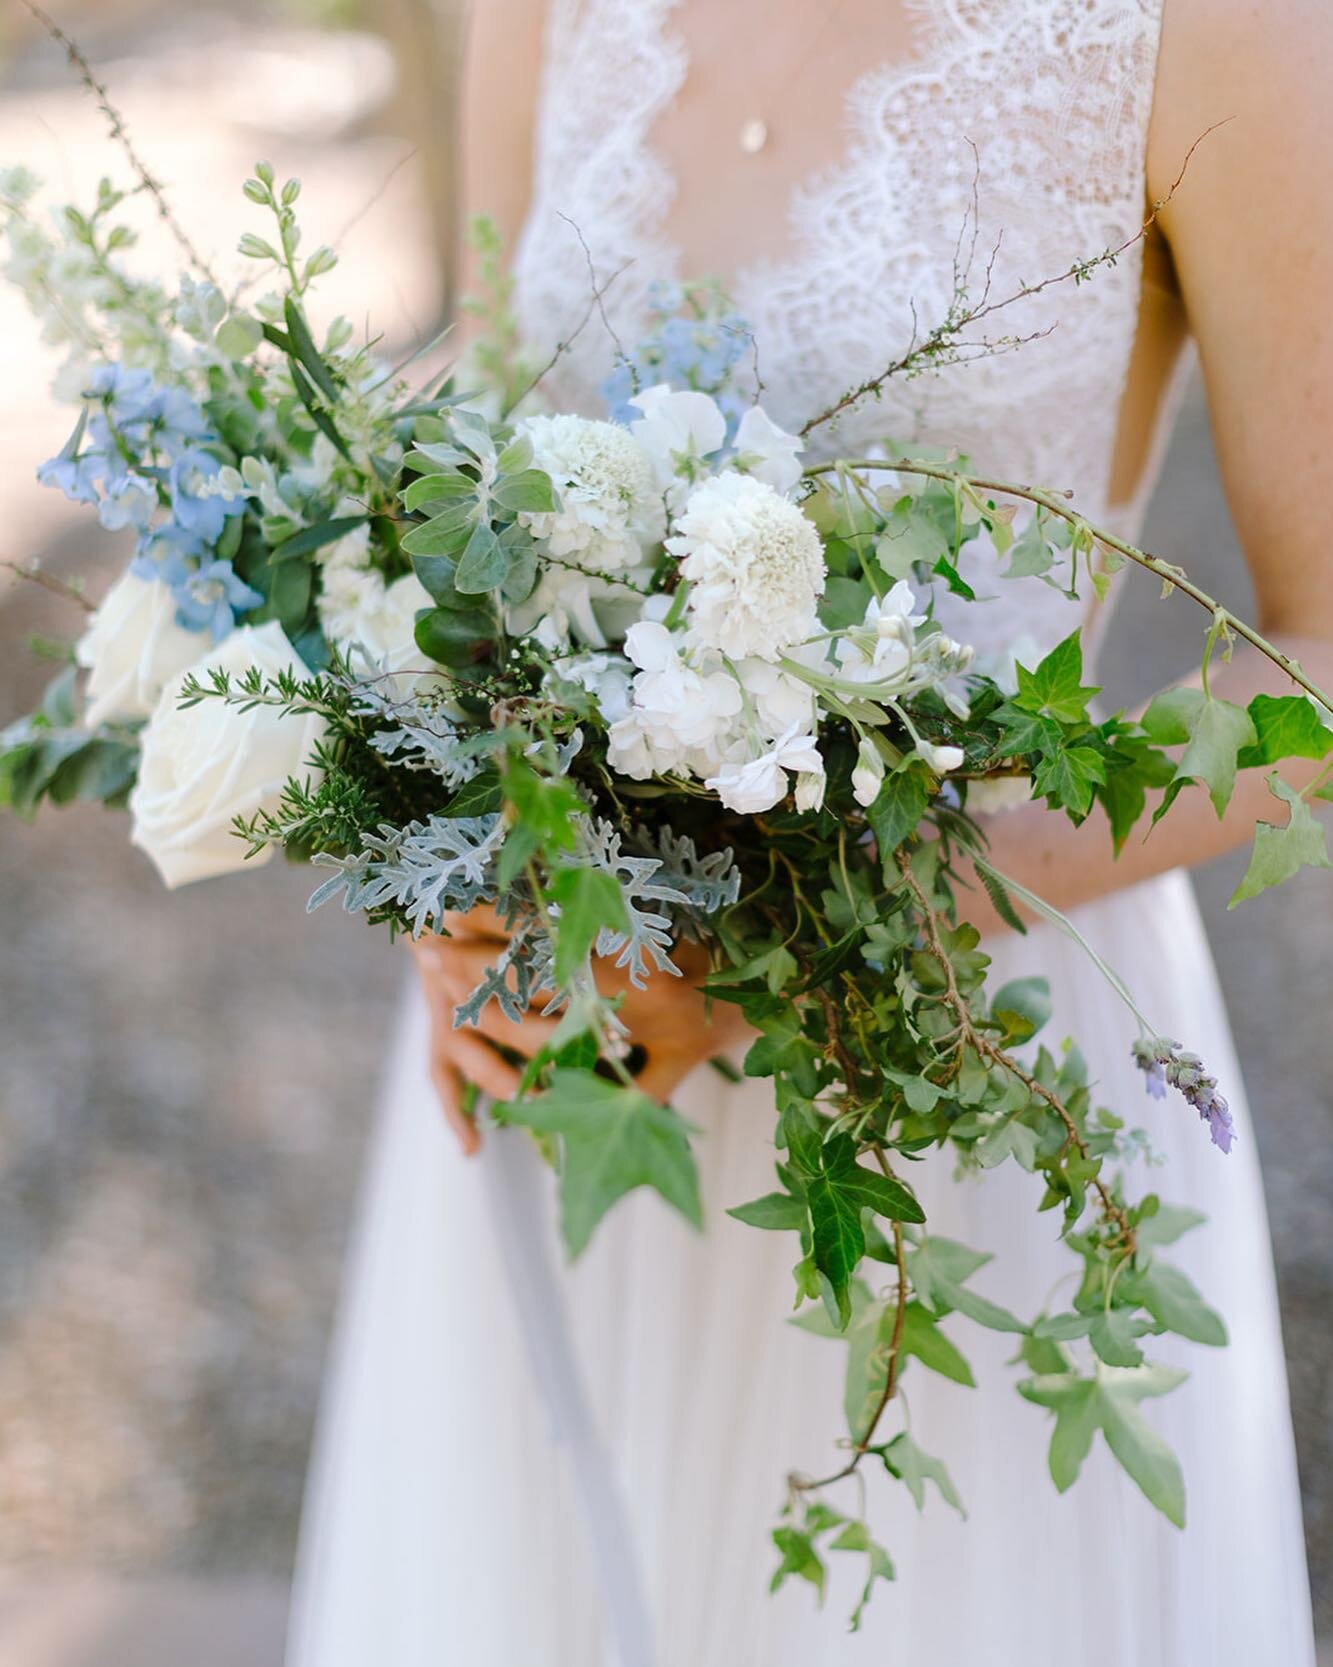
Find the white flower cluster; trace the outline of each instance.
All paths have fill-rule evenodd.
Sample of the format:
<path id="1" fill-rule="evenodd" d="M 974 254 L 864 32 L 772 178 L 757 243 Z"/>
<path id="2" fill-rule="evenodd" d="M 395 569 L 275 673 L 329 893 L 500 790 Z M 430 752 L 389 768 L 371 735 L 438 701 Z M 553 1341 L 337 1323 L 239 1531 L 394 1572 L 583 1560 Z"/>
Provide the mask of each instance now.
<path id="1" fill-rule="evenodd" d="M 729 448 L 726 419 L 714 401 L 702 393 L 659 386 L 643 391 L 631 403 L 642 415 L 625 429 L 572 417 L 536 417 L 519 425 L 559 496 L 555 511 L 523 517 L 540 544 L 541 578 L 530 600 L 510 612 L 509 625 L 556 651 L 546 686 L 552 700 L 591 695 L 609 732 L 608 763 L 630 779 L 672 776 L 700 781 L 732 811 L 765 812 L 793 791 L 798 809 L 816 809 L 823 801 L 827 774 L 819 745 L 820 721 L 834 713 L 853 722 L 861 737 L 853 788 L 862 804 L 872 802 L 896 753 L 876 732 L 894 716 L 907 727 L 920 757 L 941 775 L 961 763 L 961 751 L 917 737 L 897 701 L 924 688 L 944 686 L 967 665 L 968 651 L 929 628 L 906 582 L 870 602 L 862 622 L 841 631 L 826 631 L 818 618 L 827 572 L 820 535 L 792 495 L 801 480 L 800 443 L 755 407 L 746 413 Z"/>
<path id="2" fill-rule="evenodd" d="M 389 674 L 395 692 L 405 694 L 425 680 L 436 681 L 427 660 L 415 644 L 416 613 L 433 605 L 430 597 L 415 575 L 408 574 L 386 583 L 384 575 L 370 563 L 369 528 L 365 524 L 344 535 L 322 552 L 317 612 L 326 638 L 348 656 L 354 670 L 370 675 Z"/>

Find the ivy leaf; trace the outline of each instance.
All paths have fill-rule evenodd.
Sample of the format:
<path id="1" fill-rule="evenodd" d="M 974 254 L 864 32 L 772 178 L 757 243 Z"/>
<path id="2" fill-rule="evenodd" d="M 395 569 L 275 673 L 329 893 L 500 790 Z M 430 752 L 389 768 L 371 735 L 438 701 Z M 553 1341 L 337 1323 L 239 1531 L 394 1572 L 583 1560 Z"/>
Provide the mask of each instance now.
<path id="1" fill-rule="evenodd" d="M 908 1257 L 908 1270 L 914 1290 L 935 1314 L 956 1310 L 987 1328 L 1018 1334 L 1026 1333 L 1028 1328 L 1006 1309 L 966 1288 L 965 1281 L 991 1258 L 953 1240 L 933 1235 L 924 1239 Z"/>
<path id="2" fill-rule="evenodd" d="M 1131 1368 L 1103 1367 L 1095 1378 L 1083 1378 L 1074 1373 L 1042 1374 L 1018 1384 L 1024 1397 L 1053 1411 L 1057 1417 L 1049 1454 L 1050 1472 L 1058 1490 L 1066 1491 L 1076 1479 L 1097 1430 L 1101 1430 L 1112 1452 L 1148 1499 L 1179 1528 L 1185 1526 L 1184 1480 L 1178 1463 L 1160 1436 L 1142 1418 L 1137 1404 L 1145 1398 L 1166 1394 L 1185 1379 L 1186 1373 L 1147 1364 Z"/>
<path id="3" fill-rule="evenodd" d="M 1233 792 L 1239 754 L 1243 748 L 1254 744 L 1256 738 L 1254 725 L 1245 709 L 1225 700 L 1210 698 L 1204 701 L 1192 725 L 1189 742 L 1177 766 L 1175 780 L 1197 779 L 1206 782 L 1217 816 L 1222 816 Z"/>
<path id="4" fill-rule="evenodd" d="M 803 1202 L 789 1194 L 776 1192 L 764 1195 L 745 1204 L 729 1208 L 726 1213 L 747 1225 L 764 1230 L 800 1230 L 806 1225 L 807 1211 Z"/>
<path id="5" fill-rule="evenodd" d="M 880 1451 L 886 1470 L 905 1483 L 919 1511 L 924 1510 L 926 1481 L 933 1482 L 944 1500 L 965 1520 L 967 1514 L 944 1464 L 921 1449 L 907 1432 L 901 1432 Z"/>
<path id="6" fill-rule="evenodd" d="M 940 1328 L 935 1319 L 920 1302 L 910 1301 L 906 1310 L 900 1346 L 904 1355 L 915 1356 L 927 1368 L 955 1382 L 974 1388 L 976 1381 L 967 1360 Z"/>
<path id="7" fill-rule="evenodd" d="M 1006 578 L 1033 577 L 1043 576 L 1051 570 L 1054 558 L 1043 531 L 1039 517 L 1034 515 L 1029 521 L 1013 545 L 1009 563 L 1002 576 Z"/>
<path id="8" fill-rule="evenodd" d="M 606 1080 L 587 1069 L 557 1070 L 544 1093 L 503 1106 L 503 1120 L 561 1137 L 560 1194 L 562 1233 L 571 1258 L 581 1254 L 598 1222 L 621 1197 L 640 1186 L 650 1186 L 697 1228 L 702 1221 L 698 1177 L 688 1138 L 689 1126 L 674 1110 L 634 1088 Z"/>
<path id="9" fill-rule="evenodd" d="M 1199 1343 L 1221 1348 L 1227 1344 L 1226 1326 L 1220 1316 L 1206 1304 L 1198 1290 L 1182 1271 L 1155 1259 L 1149 1266 L 1123 1281 L 1120 1292 L 1127 1302 L 1136 1302 L 1147 1309 L 1157 1323 L 1167 1330 Z"/>
<path id="10" fill-rule="evenodd" d="M 1062 738 L 1060 727 L 1053 719 L 1026 710 L 1011 700 L 999 706 L 991 716 L 1003 726 L 998 752 L 1000 756 L 1046 754 L 1058 746 Z"/>
<path id="11" fill-rule="evenodd" d="M 1326 727 L 1315 705 L 1303 695 L 1275 697 L 1260 693 L 1250 702 L 1247 709 L 1255 730 L 1255 742 L 1241 751 L 1238 762 L 1241 768 L 1276 764 L 1289 757 L 1321 759 L 1333 752 L 1333 731 Z"/>
<path id="12" fill-rule="evenodd" d="M 577 867 L 563 870 L 554 877 L 549 888 L 551 898 L 560 906 L 555 926 L 555 948 L 554 971 L 557 983 L 564 987 L 583 964 L 602 928 L 626 932 L 630 924 L 623 894 L 615 876 L 597 868 Z"/>
<path id="13" fill-rule="evenodd" d="M 1260 822 L 1256 827 L 1251 858 L 1244 876 L 1228 904 L 1229 908 L 1290 878 L 1303 867 L 1327 868 L 1333 866 L 1328 854 L 1326 832 L 1301 796 L 1274 771 L 1268 778 L 1269 792 L 1288 805 L 1288 822 L 1283 828 Z"/>
<path id="14" fill-rule="evenodd" d="M 1206 698 L 1200 688 L 1182 686 L 1163 691 L 1151 701 L 1141 720 L 1142 726 L 1152 742 L 1159 746 L 1172 746 L 1188 742 Z"/>
<path id="15" fill-rule="evenodd" d="M 1093 1348 L 1100 1359 L 1109 1365 L 1123 1367 L 1134 1367 L 1142 1363 L 1143 1355 L 1134 1339 L 1138 1335 L 1135 1315 L 1127 1308 L 1114 1308 L 1097 1314 L 1091 1321 L 1088 1334 Z"/>
<path id="16" fill-rule="evenodd" d="M 1032 672 L 1020 664 L 1015 667 L 1019 687 L 1013 702 L 1024 710 L 1036 713 L 1044 712 L 1065 724 L 1085 721 L 1088 701 L 1100 691 L 1096 686 L 1082 687 L 1083 655 L 1080 633 L 1076 630 L 1059 643 Z"/>
<path id="17" fill-rule="evenodd" d="M 781 1555 L 781 1560 L 770 1581 L 769 1589 L 771 1593 L 779 1590 L 789 1576 L 795 1575 L 814 1586 L 822 1603 L 826 1578 L 824 1565 L 815 1548 L 812 1537 L 802 1530 L 784 1525 L 772 1530 L 773 1541 Z"/>
<path id="18" fill-rule="evenodd" d="M 1041 759 L 1034 772 L 1034 784 L 1038 793 L 1045 797 L 1053 808 L 1064 808 L 1080 821 L 1091 809 L 1095 786 L 1105 781 L 1105 768 L 1101 756 L 1090 747 L 1061 745 L 1057 751 Z"/>
<path id="19" fill-rule="evenodd" d="M 895 851 L 918 827 L 929 803 L 931 776 L 923 767 L 909 767 L 886 775 L 875 799 L 866 812 L 867 820 L 874 834 L 881 861 L 888 868 Z"/>

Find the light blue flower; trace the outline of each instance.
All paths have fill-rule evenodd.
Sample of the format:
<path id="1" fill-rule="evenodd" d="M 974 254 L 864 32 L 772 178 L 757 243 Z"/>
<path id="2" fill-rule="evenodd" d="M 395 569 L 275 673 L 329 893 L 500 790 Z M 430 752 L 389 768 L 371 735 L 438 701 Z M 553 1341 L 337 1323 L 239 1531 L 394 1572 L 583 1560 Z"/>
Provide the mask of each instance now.
<path id="1" fill-rule="evenodd" d="M 118 531 L 132 526 L 141 532 L 147 531 L 153 512 L 159 503 L 156 483 L 142 475 L 126 472 L 116 480 L 108 482 L 106 492 L 98 507 L 99 519 L 103 527 L 110 531 Z"/>
<path id="2" fill-rule="evenodd" d="M 174 519 L 177 524 L 209 545 L 216 543 L 221 536 L 228 516 L 245 510 L 246 500 L 243 496 L 228 497 L 206 494 L 201 490 L 218 472 L 222 465 L 210 453 L 191 447 L 179 452 L 168 473 L 168 485 Z"/>
<path id="3" fill-rule="evenodd" d="M 130 567 L 132 573 L 146 580 L 159 580 L 175 589 L 182 585 L 196 564 L 203 560 L 207 552 L 205 543 L 175 524 L 167 524 L 148 530 L 140 541 Z"/>
<path id="4" fill-rule="evenodd" d="M 106 457 L 99 452 L 88 452 L 78 457 L 57 456 L 47 460 L 38 467 L 37 478 L 41 485 L 57 487 L 72 501 L 97 505 L 100 500 L 98 485 L 106 470 Z"/>
<path id="5" fill-rule="evenodd" d="M 217 558 L 188 573 L 171 586 L 177 605 L 176 621 L 186 629 L 201 631 L 207 629 L 215 643 L 228 635 L 235 625 L 235 614 L 257 608 L 263 601 L 262 595 L 241 580 L 229 562 Z"/>

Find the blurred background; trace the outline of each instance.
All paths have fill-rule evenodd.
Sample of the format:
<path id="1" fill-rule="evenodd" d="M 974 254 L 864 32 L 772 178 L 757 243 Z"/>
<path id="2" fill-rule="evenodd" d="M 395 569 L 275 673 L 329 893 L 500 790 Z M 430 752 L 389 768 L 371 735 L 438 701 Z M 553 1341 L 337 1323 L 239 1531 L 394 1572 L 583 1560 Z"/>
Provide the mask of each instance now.
<path id="1" fill-rule="evenodd" d="M 278 1667 L 306 1457 L 379 1064 L 404 968 L 401 951 L 335 912 L 305 918 L 306 875 L 280 866 L 166 896 L 146 862 L 95 809 L 43 815 L 37 830 L 0 820 L 0 1660 L 10 1667 Z M 311 241 L 335 241 L 343 262 L 320 287 L 323 304 L 386 332 L 388 354 L 426 338 L 445 312 L 437 225 L 449 217 L 448 116 L 457 30 L 425 0 L 232 0 L 226 6 L 150 0 L 64 1 L 58 11 L 103 75 L 141 150 L 204 254 L 230 272 L 236 237 L 254 218 L 238 187 L 257 156 L 303 179 L 302 219 Z M 1224 904 L 1245 862 L 1241 855 L 1197 877 L 1256 1112 L 1276 1244 L 1317 1608 L 1324 1634 L 1333 1631 L 1333 1033 L 1326 1012 L 1333 961 L 1327 876 L 1310 874 L 1228 916 Z M 47 395 L 52 366 L 17 295 L 0 290 L 0 561 L 33 562 L 101 593 L 124 559 L 91 518 L 34 484 L 34 466 L 64 442 L 69 415 Z M 86 197 L 101 171 L 119 172 L 96 107 L 18 0 L 0 0 L 0 163 L 26 161 L 64 198 Z M 1146 540 L 1243 609 L 1249 590 L 1219 492 L 1202 403 L 1196 388 L 1172 447 Z M 1183 603 L 1158 605 L 1155 585 L 1129 574 L 1102 675 L 1117 701 L 1141 697 L 1184 668 L 1194 644 Z M 31 633 L 71 634 L 70 605 L 0 570 L 0 723 L 28 708 L 49 671 L 24 648 Z M 175 270 L 169 244 L 150 233 L 142 256 Z"/>

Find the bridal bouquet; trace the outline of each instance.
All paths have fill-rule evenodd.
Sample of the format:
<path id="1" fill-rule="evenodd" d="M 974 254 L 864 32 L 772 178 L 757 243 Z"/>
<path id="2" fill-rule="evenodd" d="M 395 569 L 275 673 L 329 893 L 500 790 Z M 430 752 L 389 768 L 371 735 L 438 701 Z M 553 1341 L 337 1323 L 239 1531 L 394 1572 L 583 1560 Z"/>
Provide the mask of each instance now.
<path id="1" fill-rule="evenodd" d="M 972 1383 L 969 1364 L 940 1323 L 950 1314 L 1013 1335 L 1025 1397 L 1054 1414 L 1050 1472 L 1067 1489 L 1098 1432 L 1155 1507 L 1184 1522 L 1180 1468 L 1139 1409 L 1182 1379 L 1147 1356 L 1163 1331 L 1220 1346 L 1223 1324 L 1168 1255 L 1198 1215 L 1132 1189 L 1122 1166 L 1142 1137 L 1094 1097 L 1077 1047 L 1040 1044 L 1050 994 L 1037 975 L 992 988 L 966 888 L 979 883 L 1017 931 L 1018 909 L 1061 919 L 990 864 L 978 809 L 1033 798 L 1079 822 L 1100 804 L 1117 847 L 1189 789 L 1226 808 L 1238 768 L 1267 770 L 1281 824 L 1260 826 L 1239 899 L 1329 859 L 1309 799 L 1333 796 L 1331 769 L 1298 794 L 1274 766 L 1333 751 L 1327 701 L 1274 649 L 1169 565 L 1089 525 L 1065 496 L 979 478 L 960 457 L 813 460 L 802 436 L 785 432 L 740 392 L 747 331 L 706 288 L 661 290 L 654 338 L 608 360 L 609 421 L 543 409 L 506 326 L 478 354 L 484 390 L 386 367 L 344 320 L 316 330 L 307 294 L 333 254 L 300 255 L 296 185 L 261 164 L 243 189 L 273 225 L 240 246 L 279 286 L 257 300 L 197 274 L 170 291 L 127 270 L 120 193 L 106 184 L 92 209 L 34 218 L 35 181 L 19 170 L 2 176 L 9 271 L 66 360 L 59 382 L 79 413 L 66 446 L 38 472 L 133 548 L 39 708 L 0 736 L 0 800 L 27 817 L 44 799 L 128 805 L 132 836 L 171 886 L 263 863 L 278 850 L 317 869 L 311 908 L 330 901 L 412 936 L 446 931 L 449 913 L 491 904 L 509 940 L 455 1021 L 473 1024 L 487 1005 L 560 1014 L 559 1026 L 494 1119 L 531 1130 L 551 1159 L 568 1252 L 577 1256 L 618 1198 L 646 1185 L 695 1223 L 701 1207 L 688 1123 L 636 1086 L 631 1040 L 596 975 L 609 961 L 636 985 L 672 977 L 682 941 L 706 946 L 710 1000 L 737 1004 L 756 1034 L 742 1070 L 773 1081 L 775 1188 L 730 1213 L 789 1240 L 798 1324 L 847 1343 L 846 1442 L 823 1475 L 792 1474 L 776 1537 L 778 1571 L 822 1586 L 829 1553 L 867 1558 L 866 1594 L 893 1566 L 839 1481 L 866 1467 L 959 1506 L 948 1472 L 893 1415 L 907 1366 Z M 1210 609 L 1209 656 L 1241 634 L 1285 664 L 1300 691 L 1237 708 L 1202 687 L 1161 697 L 1139 721 L 1092 711 L 1079 632 L 1000 681 L 936 620 L 936 598 L 950 592 L 955 623 L 975 600 L 959 552 L 989 540 L 997 578 L 1036 574 L 1072 593 L 1134 563 Z M 1018 1316 L 984 1295 L 984 1252 L 933 1234 L 910 1183 L 919 1156 L 945 1144 L 970 1172 L 1013 1163 L 1031 1176 L 1033 1208 L 1055 1212 L 1079 1282 L 1068 1308 Z M 1152 1096 L 1183 1095 L 1222 1157 L 1234 1138 L 1227 1102 L 1205 1064 L 1143 1017 L 1135 1053 Z"/>

